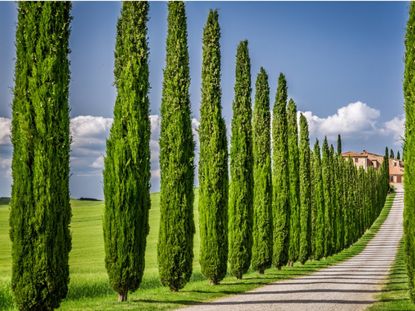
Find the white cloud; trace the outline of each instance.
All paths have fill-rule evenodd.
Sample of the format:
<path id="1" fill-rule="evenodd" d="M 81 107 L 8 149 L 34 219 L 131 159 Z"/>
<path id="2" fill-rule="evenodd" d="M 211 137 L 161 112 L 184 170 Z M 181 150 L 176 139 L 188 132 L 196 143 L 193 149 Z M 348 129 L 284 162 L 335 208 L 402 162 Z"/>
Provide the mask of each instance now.
<path id="1" fill-rule="evenodd" d="M 386 146 L 391 138 L 394 145 L 401 146 L 405 121 L 404 116 L 399 116 L 385 122 L 380 122 L 380 111 L 362 102 L 358 101 L 339 108 L 335 114 L 324 117 L 320 117 L 314 114 L 310 111 L 303 112 L 298 112 L 298 114 L 303 113 L 307 119 L 311 136 L 319 138 L 326 136 L 331 140 L 335 140 L 338 134 L 350 141 L 367 141 L 376 138 L 383 140 L 387 137 Z"/>
<path id="2" fill-rule="evenodd" d="M 401 145 L 403 141 L 405 124 L 405 118 L 402 114 L 402 116 L 395 117 L 392 119 L 384 123 L 382 130 L 383 134 L 392 136 L 396 145 Z"/>
<path id="3" fill-rule="evenodd" d="M 102 155 L 98 157 L 91 165 L 91 167 L 95 169 L 100 169 L 101 171 L 104 167 L 104 155 L 103 157 Z"/>
<path id="4" fill-rule="evenodd" d="M 0 117 L 0 145 L 7 145 L 11 143 L 10 139 L 11 127 L 11 119 L 2 117 Z"/>
<path id="5" fill-rule="evenodd" d="M 359 101 L 358 102 L 352 103 L 338 109 L 336 113 L 325 118 L 314 115 L 311 111 L 302 112 L 308 121 L 311 134 L 317 136 L 324 136 L 333 137 L 339 134 L 345 137 L 358 133 L 365 135 L 371 135 L 376 129 L 376 122 L 380 116 L 380 112 L 376 109 L 372 108 L 366 104 Z"/>

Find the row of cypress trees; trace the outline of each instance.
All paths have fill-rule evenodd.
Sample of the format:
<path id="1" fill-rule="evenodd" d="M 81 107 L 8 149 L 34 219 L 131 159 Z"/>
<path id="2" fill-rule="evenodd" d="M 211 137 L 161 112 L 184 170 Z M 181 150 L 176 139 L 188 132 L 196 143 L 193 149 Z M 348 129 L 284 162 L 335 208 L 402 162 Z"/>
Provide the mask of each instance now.
<path id="1" fill-rule="evenodd" d="M 199 171 L 200 191 L 199 199 L 201 246 L 200 259 L 202 273 L 215 285 L 226 276 L 228 261 L 230 273 L 240 279 L 250 266 L 262 273 L 272 265 L 280 268 L 286 264 L 330 255 L 353 243 L 374 220 L 383 205 L 387 184 L 386 175 L 370 170 L 357 170 L 353 164 L 341 157 L 340 139 L 337 153 L 324 140 L 321 158 L 318 141 L 311 153 L 306 118 L 301 115 L 298 129 L 295 101 L 288 101 L 287 83 L 284 74 L 279 75 L 277 92 L 271 121 L 268 76 L 262 67 L 257 78 L 254 111 L 251 102 L 251 67 L 247 41 L 242 41 L 237 48 L 230 154 L 230 180 L 228 180 L 228 155 L 225 123 L 222 116 L 220 78 L 220 30 L 217 11 L 210 11 L 203 34 L 202 86 Z M 69 116 L 68 93 L 69 78 L 68 43 L 70 28 L 70 3 L 43 3 L 21 2 L 19 8 L 16 42 L 17 49 L 13 111 L 12 141 L 14 146 L 12 199 L 10 217 L 13 263 L 12 287 L 19 309 L 49 310 L 57 307 L 67 292 L 69 277 L 68 256 L 71 246 L 69 227 L 70 218 L 69 191 Z M 114 72 L 117 96 L 114 108 L 114 120 L 107 143 L 104 174 L 105 213 L 104 220 L 105 263 L 111 285 L 122 301 L 140 286 L 145 266 L 144 260 L 150 203 L 150 140 L 147 24 L 148 2 L 124 2 L 117 25 Z M 161 283 L 174 291 L 180 290 L 189 280 L 192 274 L 194 225 L 193 214 L 194 151 L 189 94 L 190 81 L 185 6 L 183 2 L 168 2 L 168 27 L 161 110 L 160 159 L 161 180 L 158 261 Z"/>
<path id="2" fill-rule="evenodd" d="M 411 3 L 409 9 L 409 18 L 407 24 L 405 43 L 405 66 L 403 87 L 405 104 L 405 131 L 404 148 L 403 148 L 405 159 L 404 184 L 405 193 L 404 198 L 404 234 L 406 262 L 408 278 L 410 298 L 415 303 L 415 212 L 415 173 L 413 169 L 415 166 L 415 97 L 414 89 L 415 85 L 415 4 Z"/>

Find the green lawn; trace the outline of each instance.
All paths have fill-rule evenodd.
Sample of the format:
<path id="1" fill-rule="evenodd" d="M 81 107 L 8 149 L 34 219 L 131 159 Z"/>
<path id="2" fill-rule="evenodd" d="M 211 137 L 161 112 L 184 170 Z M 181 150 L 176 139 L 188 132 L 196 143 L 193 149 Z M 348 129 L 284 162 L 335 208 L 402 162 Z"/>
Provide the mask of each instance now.
<path id="1" fill-rule="evenodd" d="M 406 272 L 404 253 L 404 243 L 402 239 L 400 245 L 400 246 L 389 276 L 388 280 L 383 289 L 381 294 L 378 296 L 379 302 L 375 303 L 368 311 L 401 311 L 403 310 L 408 311 L 415 310 L 415 305 L 410 300 L 408 290 L 408 280 Z"/>
<path id="2" fill-rule="evenodd" d="M 150 214 L 150 231 L 147 245 L 145 274 L 141 288 L 136 292 L 129 295 L 129 301 L 125 303 L 116 303 L 116 295 L 109 286 L 104 265 L 104 255 L 102 226 L 103 202 L 85 201 L 72 201 L 73 216 L 71 225 L 73 240 L 73 246 L 70 256 L 71 282 L 67 299 L 62 304 L 61 310 L 121 310 L 125 309 L 146 310 L 161 310 L 177 308 L 186 305 L 191 304 L 245 291 L 273 281 L 307 274 L 355 255 L 362 251 L 369 241 L 373 237 L 388 214 L 393 200 L 393 195 L 389 195 L 385 207 L 373 226 L 362 238 L 351 247 L 334 256 L 318 261 L 309 261 L 304 265 L 296 264 L 292 267 L 285 267 L 281 270 L 273 269 L 268 269 L 263 276 L 253 271 L 245 275 L 243 280 L 237 280 L 233 277 L 227 276 L 220 285 L 214 286 L 210 285 L 201 274 L 198 262 L 199 242 L 199 234 L 197 229 L 194 246 L 195 251 L 194 270 L 192 280 L 184 289 L 177 293 L 173 293 L 161 286 L 158 278 L 156 249 L 159 223 L 159 194 L 155 192 L 152 196 L 152 206 Z M 10 245 L 8 234 L 8 218 L 9 210 L 8 205 L 0 205 L 0 309 L 13 310 L 12 298 L 10 288 L 10 272 L 11 268 Z M 195 222 L 198 229 L 197 195 L 195 201 Z"/>

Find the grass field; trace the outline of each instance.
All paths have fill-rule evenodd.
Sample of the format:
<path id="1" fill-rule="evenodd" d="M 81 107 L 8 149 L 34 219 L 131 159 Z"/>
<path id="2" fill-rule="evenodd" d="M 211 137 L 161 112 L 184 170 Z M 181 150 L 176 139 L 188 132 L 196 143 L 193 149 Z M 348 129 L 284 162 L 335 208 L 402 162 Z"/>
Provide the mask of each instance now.
<path id="1" fill-rule="evenodd" d="M 408 280 L 406 272 L 405 260 L 404 255 L 404 244 L 402 239 L 400 245 L 400 246 L 389 276 L 386 284 L 378 298 L 379 302 L 375 303 L 368 311 L 415 311 L 415 305 L 410 300 L 408 290 Z"/>
<path id="2" fill-rule="evenodd" d="M 187 305 L 245 291 L 276 280 L 285 279 L 310 273 L 358 254 L 367 244 L 377 231 L 387 216 L 393 201 L 393 194 L 388 197 L 385 207 L 371 229 L 366 232 L 362 238 L 351 247 L 334 256 L 318 261 L 309 261 L 304 265 L 296 264 L 292 267 L 285 267 L 280 270 L 269 268 L 263 276 L 253 271 L 245 275 L 243 280 L 237 280 L 233 277 L 227 276 L 220 285 L 212 286 L 201 274 L 198 262 L 199 244 L 199 234 L 197 228 L 194 243 L 195 255 L 193 276 L 191 281 L 184 289 L 177 293 L 173 293 L 161 286 L 158 277 L 156 249 L 159 223 L 159 194 L 155 193 L 151 195 L 152 205 L 150 216 L 150 232 L 148 237 L 145 274 L 140 289 L 129 295 L 129 301 L 125 303 L 117 303 L 115 294 L 109 286 L 104 263 L 103 235 L 102 230 L 103 202 L 87 201 L 72 201 L 73 216 L 71 225 L 73 241 L 73 245 L 70 257 L 70 264 L 71 280 L 67 299 L 62 303 L 61 310 L 163 310 L 177 308 Z M 10 272 L 11 268 L 10 245 L 8 234 L 8 219 L 9 209 L 8 205 L 0 205 L 0 310 L 14 310 L 10 288 Z M 195 222 L 198 229 L 197 195 L 195 201 Z"/>

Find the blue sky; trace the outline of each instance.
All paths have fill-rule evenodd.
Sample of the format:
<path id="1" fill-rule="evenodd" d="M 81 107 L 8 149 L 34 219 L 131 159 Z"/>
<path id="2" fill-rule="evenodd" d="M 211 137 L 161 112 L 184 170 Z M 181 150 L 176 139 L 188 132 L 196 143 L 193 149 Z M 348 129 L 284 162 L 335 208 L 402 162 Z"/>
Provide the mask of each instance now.
<path id="1" fill-rule="evenodd" d="M 202 31 L 209 9 L 214 7 L 219 10 L 222 33 L 222 100 L 224 115 L 229 126 L 232 115 L 231 107 L 233 95 L 235 54 L 238 41 L 248 39 L 252 66 L 252 85 L 261 65 L 266 69 L 270 77 L 271 99 L 273 104 L 278 74 L 284 72 L 288 80 L 289 94 L 309 119 L 312 139 L 326 135 L 333 140 L 338 132 L 344 136 L 343 149 L 352 150 L 366 149 L 382 153 L 386 144 L 397 150 L 400 146 L 400 137 L 404 120 L 402 87 L 405 27 L 408 8 L 408 2 L 188 2 L 186 6 L 188 21 L 188 32 L 191 80 L 191 98 L 194 128 L 197 128 L 199 116 Z M 102 197 L 102 157 L 105 153 L 105 138 L 111 123 L 113 106 L 116 94 L 113 84 L 113 58 L 116 24 L 121 6 L 120 2 L 74 2 L 73 7 L 72 33 L 70 40 L 71 77 L 70 98 L 73 142 L 71 164 L 71 192 L 74 197 L 85 196 Z M 14 61 L 14 36 L 16 21 L 16 4 L 12 2 L 0 2 L 0 196 L 10 194 L 10 162 L 11 148 L 8 136 L 8 128 L 12 96 Z M 157 144 L 162 80 L 162 70 L 164 66 L 167 6 L 165 2 L 150 2 L 149 34 L 152 131 L 152 190 L 158 191 L 158 148 Z"/>

